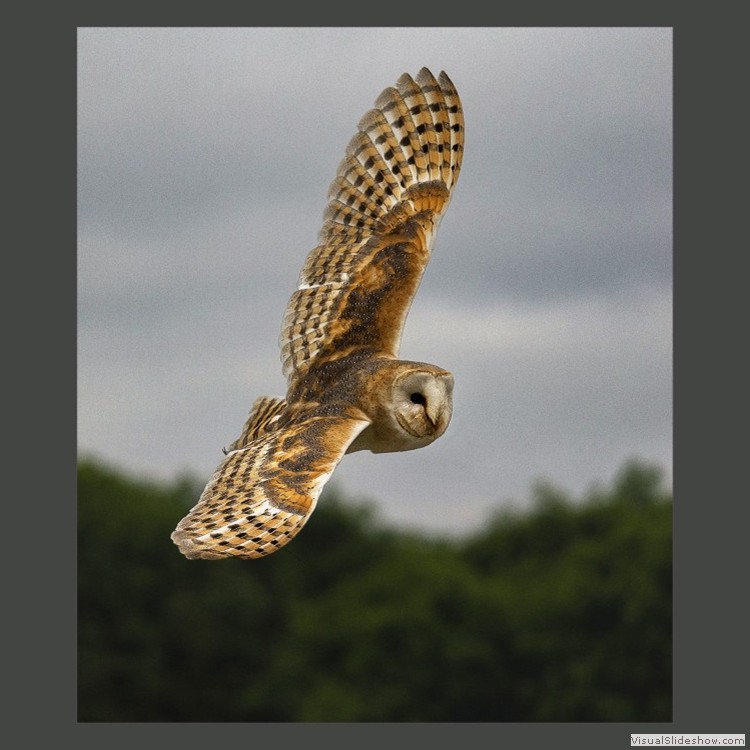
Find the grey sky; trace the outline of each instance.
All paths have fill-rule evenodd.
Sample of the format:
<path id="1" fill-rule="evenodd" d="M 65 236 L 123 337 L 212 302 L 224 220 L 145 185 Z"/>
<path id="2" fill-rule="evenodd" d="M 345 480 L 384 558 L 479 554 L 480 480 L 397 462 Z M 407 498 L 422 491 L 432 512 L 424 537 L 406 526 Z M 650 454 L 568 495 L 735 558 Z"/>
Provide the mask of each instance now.
<path id="1" fill-rule="evenodd" d="M 461 532 L 475 528 L 500 505 L 527 500 L 532 482 L 543 477 L 576 494 L 611 478 L 625 461 L 636 456 L 659 464 L 672 479 L 672 30 L 667 28 L 438 29 L 220 29 L 79 29 L 78 453 L 96 456 L 129 471 L 166 480 L 186 471 L 206 479 L 221 457 L 220 448 L 235 438 L 256 395 L 284 395 L 277 343 L 281 318 L 306 254 L 315 245 L 329 184 L 358 121 L 383 88 L 424 65 L 449 74 L 462 96 L 467 127 L 463 171 L 405 328 L 401 356 L 448 367 L 456 376 L 454 419 L 446 435 L 427 449 L 405 454 L 346 456 L 331 480 L 351 496 L 375 500 L 383 519 L 424 529 Z"/>

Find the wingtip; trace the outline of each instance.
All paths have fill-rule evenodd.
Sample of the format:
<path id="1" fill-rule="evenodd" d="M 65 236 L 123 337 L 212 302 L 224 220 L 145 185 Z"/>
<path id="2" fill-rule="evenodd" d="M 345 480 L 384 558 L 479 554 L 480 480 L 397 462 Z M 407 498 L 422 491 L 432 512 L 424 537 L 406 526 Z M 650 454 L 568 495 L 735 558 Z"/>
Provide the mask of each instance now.
<path id="1" fill-rule="evenodd" d="M 196 559 L 197 556 L 194 552 L 194 543 L 191 539 L 187 538 L 184 532 L 179 527 L 173 531 L 170 537 L 173 542 L 178 548 L 181 554 L 188 559 Z"/>

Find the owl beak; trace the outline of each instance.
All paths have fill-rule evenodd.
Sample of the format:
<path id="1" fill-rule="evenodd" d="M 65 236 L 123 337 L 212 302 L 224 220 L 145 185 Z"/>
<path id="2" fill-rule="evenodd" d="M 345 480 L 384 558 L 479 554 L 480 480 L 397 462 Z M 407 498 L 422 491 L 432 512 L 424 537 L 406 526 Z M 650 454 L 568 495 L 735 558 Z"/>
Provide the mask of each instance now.
<path id="1" fill-rule="evenodd" d="M 436 431 L 440 432 L 444 431 L 447 426 L 451 416 L 452 410 L 450 395 L 452 388 L 452 378 L 448 382 L 438 381 L 427 388 L 426 396 L 425 413 L 429 421 Z"/>
<path id="2" fill-rule="evenodd" d="M 434 430 L 435 437 L 441 436 L 447 428 L 451 418 L 452 413 L 452 409 L 450 405 L 442 404 L 438 409 L 431 408 L 429 402 L 426 409 L 426 415 Z"/>
<path id="3" fill-rule="evenodd" d="M 425 413 L 430 423 L 435 429 L 435 433 L 442 434 L 448 426 L 451 418 L 452 408 L 450 401 L 446 402 L 444 398 L 428 398 L 425 407 Z"/>
<path id="4" fill-rule="evenodd" d="M 436 408 L 434 399 L 432 399 L 427 401 L 425 409 L 427 417 L 431 424 L 435 427 L 438 425 L 441 415 L 445 409 L 441 408 Z"/>

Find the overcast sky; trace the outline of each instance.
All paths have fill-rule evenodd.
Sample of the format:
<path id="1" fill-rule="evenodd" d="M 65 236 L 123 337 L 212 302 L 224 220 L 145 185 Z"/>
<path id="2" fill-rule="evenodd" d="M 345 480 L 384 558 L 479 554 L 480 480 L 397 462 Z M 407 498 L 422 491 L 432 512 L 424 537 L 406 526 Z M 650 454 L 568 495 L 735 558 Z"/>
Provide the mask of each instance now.
<path id="1" fill-rule="evenodd" d="M 373 500 L 383 520 L 424 530 L 461 533 L 477 529 L 497 508 L 527 503 L 533 482 L 542 478 L 576 495 L 611 479 L 629 458 L 658 464 L 672 482 L 672 35 L 670 28 L 396 29 L 83 28 L 78 33 L 78 451 L 139 476 L 168 480 L 185 473 L 205 480 L 221 459 L 221 448 L 237 437 L 253 400 L 260 395 L 285 395 L 277 341 L 284 310 L 307 252 L 315 246 L 329 184 L 358 121 L 384 87 L 424 66 L 448 72 L 462 98 L 467 132 L 462 172 L 402 337 L 401 357 L 435 363 L 452 371 L 456 380 L 453 422 L 444 436 L 426 449 L 400 454 L 346 455 L 330 481 L 355 499 Z"/>

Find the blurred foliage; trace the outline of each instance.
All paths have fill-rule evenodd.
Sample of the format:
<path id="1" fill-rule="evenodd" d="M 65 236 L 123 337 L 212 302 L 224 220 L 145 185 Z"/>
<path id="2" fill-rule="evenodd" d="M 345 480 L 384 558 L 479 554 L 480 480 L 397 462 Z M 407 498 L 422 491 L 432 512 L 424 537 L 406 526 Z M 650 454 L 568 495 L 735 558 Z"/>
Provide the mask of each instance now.
<path id="1" fill-rule="evenodd" d="M 78 720 L 85 722 L 220 722 L 243 721 L 459 722 L 672 721 L 672 501 L 660 487 L 660 471 L 634 462 L 625 466 L 609 488 L 600 488 L 575 501 L 549 485 L 535 486 L 531 511 L 499 513 L 481 532 L 458 540 L 439 540 L 380 527 L 368 508 L 350 505 L 329 489 L 303 533 L 286 548 L 262 560 L 187 561 L 168 538 L 176 523 L 195 502 L 203 486 L 187 478 L 166 486 L 136 481 L 95 463 L 83 460 L 78 467 L 78 661 Z"/>

